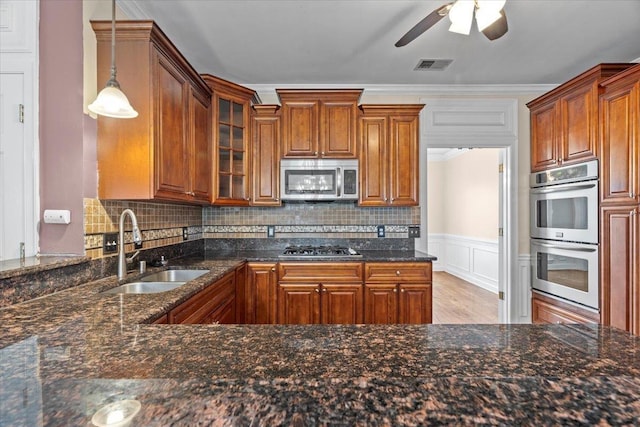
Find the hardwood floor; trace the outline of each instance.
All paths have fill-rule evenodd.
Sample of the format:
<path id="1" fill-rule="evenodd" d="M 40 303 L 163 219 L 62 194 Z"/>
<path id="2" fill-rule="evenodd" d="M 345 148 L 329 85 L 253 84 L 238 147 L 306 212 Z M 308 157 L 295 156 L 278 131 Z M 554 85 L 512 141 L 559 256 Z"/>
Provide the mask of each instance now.
<path id="1" fill-rule="evenodd" d="M 433 271 L 433 300 L 432 323 L 437 324 L 491 323 L 498 323 L 498 295 L 486 290 L 445 272 L 437 272 Z"/>

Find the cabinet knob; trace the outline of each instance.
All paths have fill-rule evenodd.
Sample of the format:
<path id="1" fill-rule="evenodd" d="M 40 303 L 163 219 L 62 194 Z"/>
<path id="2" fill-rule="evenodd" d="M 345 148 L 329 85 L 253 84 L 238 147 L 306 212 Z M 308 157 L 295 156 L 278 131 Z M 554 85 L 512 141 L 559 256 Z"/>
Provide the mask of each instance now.
<path id="1" fill-rule="evenodd" d="M 320 292 L 318 288 L 316 288 L 315 291 L 317 293 L 319 293 Z"/>
<path id="2" fill-rule="evenodd" d="M 398 291 L 397 288 L 394 288 L 393 291 L 395 293 L 399 292 Z"/>
<path id="3" fill-rule="evenodd" d="M 324 156 L 325 154 L 324 150 L 323 152 L 322 150 L 321 155 Z"/>
<path id="4" fill-rule="evenodd" d="M 401 289 L 401 293 L 404 293 L 405 291 L 405 289 Z"/>
<path id="5" fill-rule="evenodd" d="M 317 156 L 318 154 L 317 150 L 316 152 L 315 150 L 314 155 Z"/>
<path id="6" fill-rule="evenodd" d="M 396 273 L 397 276 L 401 276 L 399 275 L 401 274 L 399 270 L 397 270 Z"/>
<path id="7" fill-rule="evenodd" d="M 327 291 L 328 290 L 324 288 L 323 287 L 322 292 L 326 293 Z"/>
<path id="8" fill-rule="evenodd" d="M 273 272 L 277 271 L 276 270 L 275 267 L 272 267 L 271 270 Z"/>
<path id="9" fill-rule="evenodd" d="M 387 197 L 384 197 L 384 201 L 386 202 L 388 200 Z"/>

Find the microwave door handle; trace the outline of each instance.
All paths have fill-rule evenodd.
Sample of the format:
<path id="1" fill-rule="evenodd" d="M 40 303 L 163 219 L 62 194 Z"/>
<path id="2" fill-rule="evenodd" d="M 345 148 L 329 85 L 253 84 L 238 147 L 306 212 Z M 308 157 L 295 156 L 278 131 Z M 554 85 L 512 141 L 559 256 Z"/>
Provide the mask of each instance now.
<path id="1" fill-rule="evenodd" d="M 534 242 L 533 245 L 536 245 L 548 248 L 556 249 L 560 249 L 581 252 L 595 252 L 596 250 L 595 248 L 591 248 L 577 247 L 568 246 L 553 244 L 537 242 Z"/>
<path id="2" fill-rule="evenodd" d="M 336 179 L 337 183 L 337 197 L 339 198 L 341 197 L 342 189 L 342 177 L 341 168 L 338 167 L 336 170 L 337 171 L 337 175 Z"/>
<path id="3" fill-rule="evenodd" d="M 596 185 L 594 182 L 589 184 L 583 184 L 579 185 L 571 184 L 559 185 L 550 187 L 540 188 L 535 188 L 530 190 L 532 194 L 539 194 L 552 193 L 556 192 L 578 190 L 594 188 Z"/>

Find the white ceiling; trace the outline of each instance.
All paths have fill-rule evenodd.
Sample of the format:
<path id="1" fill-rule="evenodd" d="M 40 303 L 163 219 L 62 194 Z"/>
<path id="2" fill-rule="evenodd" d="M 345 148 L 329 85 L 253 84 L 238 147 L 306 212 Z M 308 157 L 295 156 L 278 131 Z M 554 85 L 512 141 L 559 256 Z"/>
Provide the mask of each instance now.
<path id="1" fill-rule="evenodd" d="M 427 14 L 449 1 L 406 0 L 119 0 L 118 5 L 131 19 L 154 19 L 197 70 L 251 86 L 321 85 L 349 85 L 356 87 L 383 85 L 549 85 L 561 83 L 601 62 L 629 62 L 640 59 L 640 0 L 507 0 L 505 8 L 510 32 L 492 43 L 473 27 L 470 37 L 448 32 L 447 17 L 405 47 L 397 48 L 393 44 Z M 419 59 L 454 59 L 446 71 L 413 71 Z"/>

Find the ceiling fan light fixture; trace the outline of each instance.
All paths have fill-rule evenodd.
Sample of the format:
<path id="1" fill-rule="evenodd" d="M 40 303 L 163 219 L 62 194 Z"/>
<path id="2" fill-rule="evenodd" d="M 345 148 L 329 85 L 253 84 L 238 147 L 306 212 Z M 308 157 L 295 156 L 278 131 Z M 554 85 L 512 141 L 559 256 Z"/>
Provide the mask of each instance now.
<path id="1" fill-rule="evenodd" d="M 476 0 L 476 9 L 475 13 L 477 26 L 479 31 L 482 31 L 502 17 L 500 12 L 503 8 L 507 0 Z"/>
<path id="2" fill-rule="evenodd" d="M 451 8 L 448 14 L 451 24 L 448 31 L 466 35 L 469 35 L 472 24 L 475 5 L 474 0 L 457 0 Z"/>

